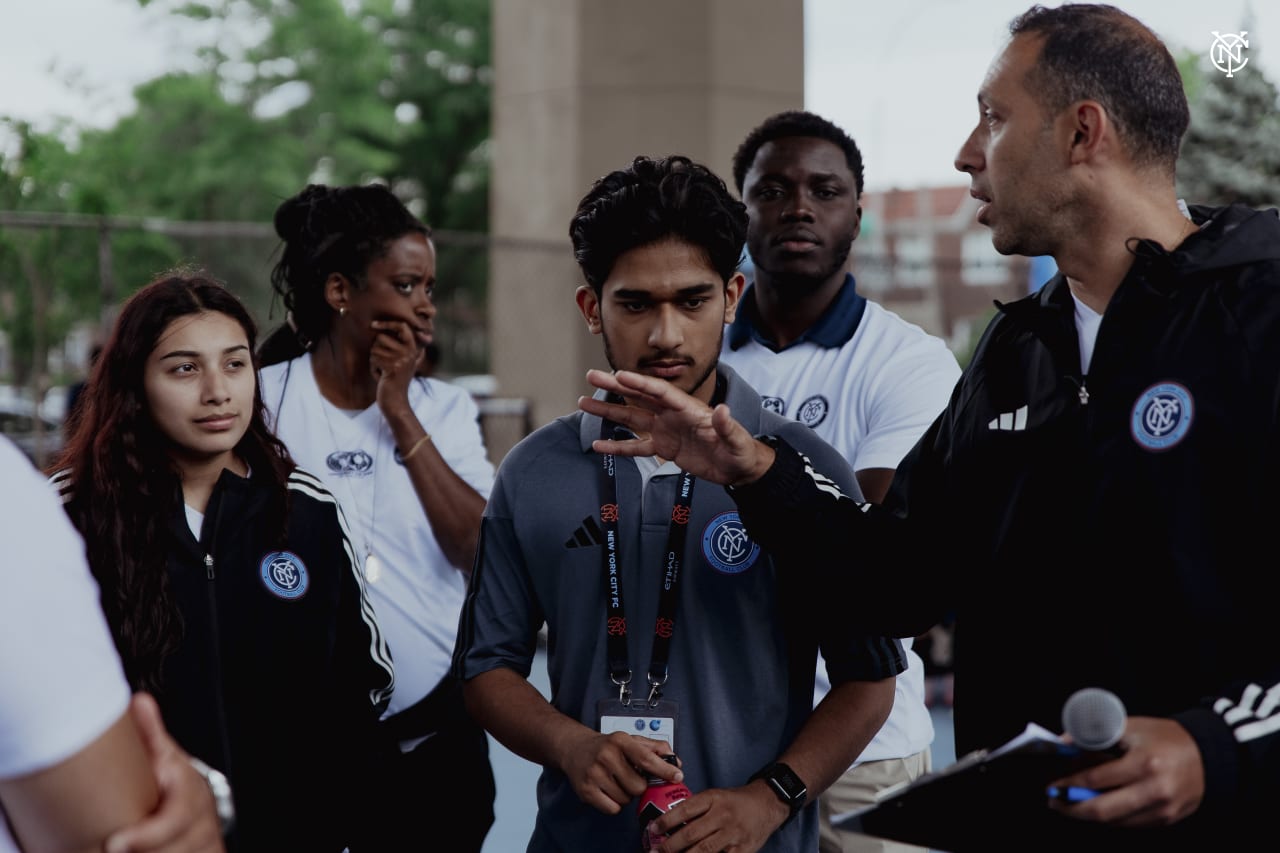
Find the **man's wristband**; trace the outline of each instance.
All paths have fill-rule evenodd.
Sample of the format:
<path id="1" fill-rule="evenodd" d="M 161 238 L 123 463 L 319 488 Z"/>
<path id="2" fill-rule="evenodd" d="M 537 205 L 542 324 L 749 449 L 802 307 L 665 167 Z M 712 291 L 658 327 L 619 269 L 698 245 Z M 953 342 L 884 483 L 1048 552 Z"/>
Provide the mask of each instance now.
<path id="1" fill-rule="evenodd" d="M 191 765 L 207 784 L 214 800 L 216 813 L 218 818 L 221 832 L 225 836 L 234 823 L 235 811 L 230 782 L 225 775 L 194 756 L 188 756 Z"/>

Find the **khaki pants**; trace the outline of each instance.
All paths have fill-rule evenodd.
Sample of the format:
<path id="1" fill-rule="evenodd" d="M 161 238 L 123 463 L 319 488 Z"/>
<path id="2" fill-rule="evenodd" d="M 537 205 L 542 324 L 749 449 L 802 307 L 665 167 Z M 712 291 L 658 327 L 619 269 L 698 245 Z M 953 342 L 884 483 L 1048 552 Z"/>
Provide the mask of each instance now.
<path id="1" fill-rule="evenodd" d="M 873 804 L 878 792 L 898 783 L 915 779 L 931 770 L 931 751 L 927 750 L 905 758 L 864 762 L 850 769 L 824 792 L 819 801 L 820 829 L 820 853 L 922 853 L 925 848 L 860 833 L 836 829 L 831 826 L 831 817 Z"/>

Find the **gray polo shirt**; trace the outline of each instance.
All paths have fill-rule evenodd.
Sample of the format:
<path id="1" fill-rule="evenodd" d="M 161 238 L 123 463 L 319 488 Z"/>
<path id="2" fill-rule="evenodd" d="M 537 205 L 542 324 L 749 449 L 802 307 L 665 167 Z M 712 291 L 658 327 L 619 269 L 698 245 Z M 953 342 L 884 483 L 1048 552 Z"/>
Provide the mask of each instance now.
<path id="1" fill-rule="evenodd" d="M 779 566 L 746 535 L 732 500 L 719 484 L 695 481 L 664 697 L 679 705 L 675 747 L 692 791 L 740 786 L 784 750 L 811 712 L 815 665 L 819 644 L 837 680 L 890 678 L 903 670 L 904 656 L 898 640 L 861 635 L 841 617 L 826 591 L 807 581 L 804 566 Z M 540 428 L 510 451 L 501 464 L 485 514 L 477 560 L 461 622 L 453 669 L 463 680 L 501 666 L 528 676 L 535 656 L 538 630 L 546 620 L 551 703 L 561 712 L 596 729 L 598 700 L 618 695 L 608 674 L 599 459 L 590 446 L 600 435 L 600 419 L 578 411 Z M 634 460 L 616 459 L 620 571 L 634 689 L 641 695 L 650 658 L 671 515 L 681 477 L 659 472 L 645 486 Z M 631 850 L 637 848 L 639 825 L 633 804 L 612 817 L 582 803 L 562 772 L 545 767 L 538 783 L 538 813 L 529 853 Z M 721 364 L 726 403 L 752 434 L 781 435 L 849 494 L 861 495 L 843 457 L 802 425 L 761 409 L 758 393 Z M 812 804 L 775 834 L 763 850 L 777 853 L 817 849 L 817 814 Z"/>

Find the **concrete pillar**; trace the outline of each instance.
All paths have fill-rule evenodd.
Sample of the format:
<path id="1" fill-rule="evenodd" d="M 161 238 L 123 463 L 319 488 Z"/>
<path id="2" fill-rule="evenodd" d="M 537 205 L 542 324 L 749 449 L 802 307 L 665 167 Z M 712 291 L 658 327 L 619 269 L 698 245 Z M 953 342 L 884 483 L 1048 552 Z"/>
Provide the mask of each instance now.
<path id="1" fill-rule="evenodd" d="M 730 160 L 742 137 L 770 113 L 803 107 L 803 2 L 789 0 L 493 0 L 494 84 L 489 305 L 491 367 L 501 396 L 529 398 L 535 427 L 575 409 L 577 397 L 589 391 L 583 376 L 589 367 L 607 367 L 600 339 L 588 333 L 574 303 L 574 291 L 583 281 L 573 258 L 567 228 L 578 201 L 596 178 L 625 165 L 636 155 L 683 154 L 712 168 L 732 187 Z"/>

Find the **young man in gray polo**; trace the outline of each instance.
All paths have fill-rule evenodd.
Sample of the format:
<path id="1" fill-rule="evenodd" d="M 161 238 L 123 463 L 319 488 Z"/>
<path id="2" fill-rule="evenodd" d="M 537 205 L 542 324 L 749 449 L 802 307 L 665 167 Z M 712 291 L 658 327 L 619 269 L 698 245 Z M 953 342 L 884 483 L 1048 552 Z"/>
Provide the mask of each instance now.
<path id="1" fill-rule="evenodd" d="M 593 443 L 622 434 L 596 416 L 576 411 L 540 428 L 505 457 L 486 511 L 479 551 L 461 622 L 455 664 L 472 714 L 510 750 L 543 766 L 531 852 L 634 849 L 641 827 L 635 804 L 649 776 L 683 780 L 694 793 L 653 824 L 670 834 L 662 849 L 813 850 L 818 844 L 817 797 L 857 756 L 887 718 L 905 656 L 898 640 L 858 633 L 840 602 L 810 581 L 806 566 L 782 567 L 747 536 L 723 487 L 693 477 L 662 458 L 618 458 L 594 452 Z M 725 322 L 731 322 L 744 284 L 737 270 L 748 225 L 745 210 L 716 175 L 683 157 L 642 159 L 597 181 L 580 204 L 569 231 L 587 284 L 577 290 L 577 303 L 592 333 L 601 334 L 610 366 L 655 376 L 708 403 L 726 402 L 753 432 L 786 435 L 845 491 L 858 486 L 845 460 L 804 426 L 761 409 L 758 393 L 717 361 Z M 546 621 L 551 702 L 526 680 Z M 815 709 L 811 689 L 820 647 L 835 686 Z M 679 771 L 660 757 L 675 750 L 681 761 Z"/>

